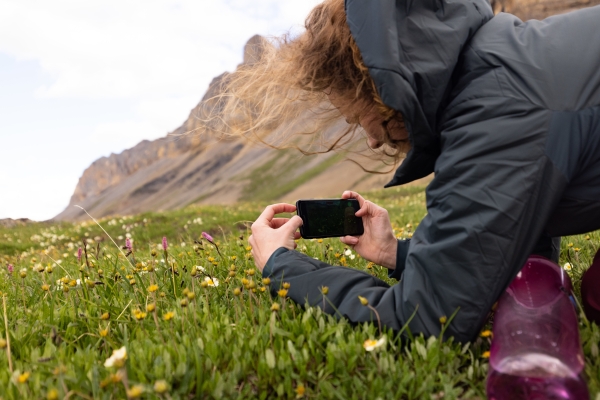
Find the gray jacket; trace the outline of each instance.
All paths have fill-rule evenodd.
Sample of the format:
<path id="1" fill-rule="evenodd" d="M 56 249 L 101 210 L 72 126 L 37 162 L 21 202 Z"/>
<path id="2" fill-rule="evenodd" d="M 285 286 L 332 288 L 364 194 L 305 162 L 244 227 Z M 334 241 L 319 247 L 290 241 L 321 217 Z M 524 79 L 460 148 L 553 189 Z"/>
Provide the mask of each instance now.
<path id="1" fill-rule="evenodd" d="M 403 114 L 413 147 L 387 186 L 400 185 L 435 172 L 435 177 L 426 190 L 427 216 L 421 221 L 411 241 L 399 241 L 397 266 L 391 275 L 401 280 L 394 287 L 358 270 L 327 265 L 297 252 L 279 249 L 270 259 L 263 273 L 276 282 L 283 280 L 290 282 L 289 296 L 298 303 L 323 304 L 319 286 L 329 286 L 328 298 L 340 314 L 354 322 L 373 320 L 370 310 L 361 306 L 357 296 L 365 296 L 378 311 L 384 325 L 399 331 L 415 312 L 408 326 L 413 333 L 440 334 L 440 318 L 459 310 L 446 333 L 461 342 L 475 338 L 493 304 L 521 268 L 540 237 L 571 235 L 600 229 L 600 6 L 544 19 L 523 22 L 511 14 L 494 15 L 486 0 L 345 0 L 348 24 L 384 102 Z"/>

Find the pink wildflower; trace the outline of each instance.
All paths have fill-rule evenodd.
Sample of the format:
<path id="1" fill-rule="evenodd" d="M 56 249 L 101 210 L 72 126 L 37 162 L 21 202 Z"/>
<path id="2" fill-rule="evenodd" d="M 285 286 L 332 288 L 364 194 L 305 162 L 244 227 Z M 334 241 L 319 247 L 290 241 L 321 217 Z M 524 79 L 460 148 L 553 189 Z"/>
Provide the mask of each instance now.
<path id="1" fill-rule="evenodd" d="M 131 238 L 126 238 L 125 247 L 126 247 L 128 251 L 132 251 L 132 245 L 130 239 Z M 163 238 L 163 247 L 165 247 L 166 238 Z"/>
<path id="2" fill-rule="evenodd" d="M 166 251 L 168 246 L 167 239 L 168 238 L 164 237 L 162 239 L 162 246 L 164 251 Z"/>
<path id="3" fill-rule="evenodd" d="M 78 262 L 82 261 L 81 260 L 82 254 L 82 249 L 80 246 L 78 249 L 77 258 Z"/>
<path id="4" fill-rule="evenodd" d="M 222 256 L 219 249 L 212 236 L 205 232 L 202 232 L 202 237 L 206 239 L 208 241 L 213 245 L 214 245 L 217 251 L 221 257 L 223 257 Z"/>
<path id="5" fill-rule="evenodd" d="M 12 274 L 14 270 L 14 266 L 12 264 L 8 264 L 7 269 L 8 269 L 8 273 L 11 274 Z"/>

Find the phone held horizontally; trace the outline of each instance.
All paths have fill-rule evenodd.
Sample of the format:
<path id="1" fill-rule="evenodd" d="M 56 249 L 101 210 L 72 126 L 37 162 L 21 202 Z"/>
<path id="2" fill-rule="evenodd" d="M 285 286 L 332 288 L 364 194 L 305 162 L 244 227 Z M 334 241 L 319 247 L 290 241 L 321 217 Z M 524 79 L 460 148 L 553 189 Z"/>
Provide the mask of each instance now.
<path id="1" fill-rule="evenodd" d="M 362 218 L 356 217 L 355 214 L 360 208 L 358 201 L 355 199 L 320 199 L 318 200 L 300 200 L 296 201 L 297 213 L 303 220 L 303 224 L 300 228 L 301 236 L 306 239 L 333 237 L 340 237 L 349 235 L 354 236 L 358 236 L 364 233 Z"/>

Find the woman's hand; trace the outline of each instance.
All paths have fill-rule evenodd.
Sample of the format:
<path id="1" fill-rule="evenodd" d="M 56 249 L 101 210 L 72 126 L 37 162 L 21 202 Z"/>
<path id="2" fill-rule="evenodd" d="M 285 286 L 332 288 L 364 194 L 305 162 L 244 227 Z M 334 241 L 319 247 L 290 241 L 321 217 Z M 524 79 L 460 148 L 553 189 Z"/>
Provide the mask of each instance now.
<path id="1" fill-rule="evenodd" d="M 340 238 L 343 243 L 352 247 L 361 257 L 390 269 L 395 269 L 396 263 L 397 240 L 394 235 L 389 216 L 387 210 L 365 199 L 356 192 L 346 191 L 342 194 L 342 199 L 357 199 L 361 208 L 355 215 L 362 218 L 364 227 L 364 234 L 358 237 L 352 236 L 347 236 Z"/>
<path id="2" fill-rule="evenodd" d="M 269 258 L 278 248 L 283 247 L 292 250 L 297 247 L 295 240 L 300 238 L 300 233 L 297 231 L 304 221 L 298 216 L 294 216 L 291 218 L 275 218 L 275 215 L 281 213 L 288 213 L 296 211 L 296 206 L 289 204 L 281 203 L 279 204 L 269 205 L 252 225 L 251 228 L 252 234 L 249 238 L 249 243 L 252 248 L 251 252 L 254 258 L 255 265 L 262 272 Z"/>

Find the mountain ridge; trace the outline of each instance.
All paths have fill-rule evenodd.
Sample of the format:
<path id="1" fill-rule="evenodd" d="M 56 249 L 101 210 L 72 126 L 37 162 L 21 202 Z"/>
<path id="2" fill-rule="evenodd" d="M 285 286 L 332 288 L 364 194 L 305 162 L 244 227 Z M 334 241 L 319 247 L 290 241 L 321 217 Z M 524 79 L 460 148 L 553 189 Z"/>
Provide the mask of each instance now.
<path id="1" fill-rule="evenodd" d="M 186 121 L 166 137 L 151 141 L 145 140 L 130 149 L 96 160 L 84 171 L 66 208 L 52 219 L 72 221 L 86 219 L 87 215 L 74 205 L 79 205 L 98 218 L 102 217 L 172 209 L 194 204 L 229 204 L 244 200 L 277 201 L 294 201 L 299 198 L 339 196 L 344 189 L 362 191 L 380 188 L 392 178 L 393 170 L 380 175 L 367 173 L 355 164 L 344 162 L 344 157 L 337 152 L 304 157 L 299 152 L 281 151 L 265 147 L 259 147 L 241 139 L 227 140 L 203 134 L 193 134 L 202 127 L 197 117 L 207 103 L 220 89 L 220 84 L 229 73 L 225 72 L 213 79 L 202 99 L 191 111 Z M 495 12 L 510 12 L 523 19 L 538 19 L 584 7 L 600 4 L 600 0 L 492 0 L 491 4 Z M 255 34 L 245 45 L 242 64 L 252 63 L 260 57 L 264 37 Z M 330 128 L 329 136 L 345 128 L 345 122 L 341 120 Z M 386 168 L 382 163 L 366 161 L 364 167 L 374 170 Z M 428 177 L 415 183 L 424 184 L 432 178 Z M 301 120 L 291 122 L 291 124 L 303 124 Z"/>

